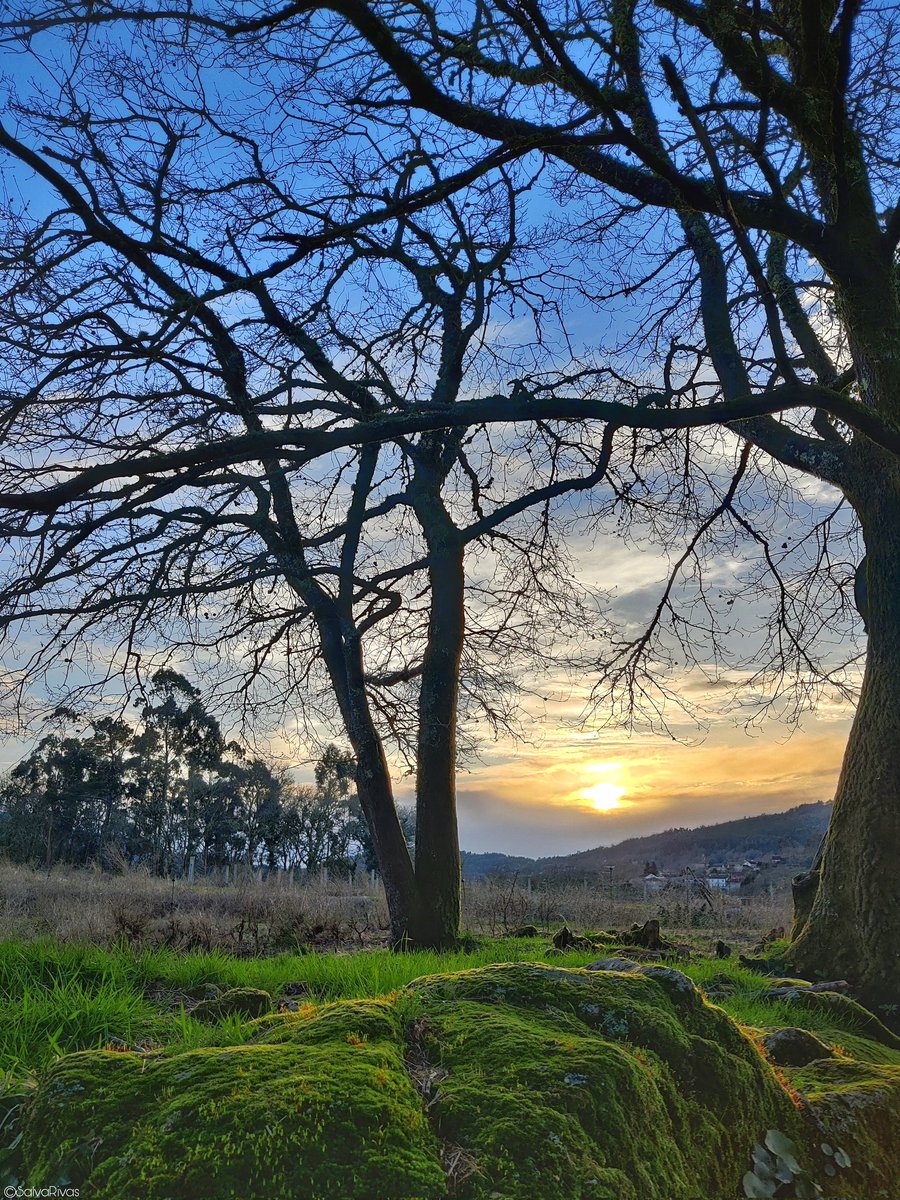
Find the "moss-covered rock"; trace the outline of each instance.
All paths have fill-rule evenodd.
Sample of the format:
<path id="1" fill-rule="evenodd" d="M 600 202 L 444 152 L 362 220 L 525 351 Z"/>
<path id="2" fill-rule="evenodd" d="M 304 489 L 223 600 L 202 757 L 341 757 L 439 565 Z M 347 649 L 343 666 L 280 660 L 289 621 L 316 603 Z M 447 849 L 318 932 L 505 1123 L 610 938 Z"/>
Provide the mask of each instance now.
<path id="1" fill-rule="evenodd" d="M 250 988 L 235 988 L 216 994 L 209 998 L 201 1000 L 191 1009 L 191 1015 L 199 1020 L 216 1021 L 232 1016 L 248 1018 L 257 1018 L 270 1010 L 272 1003 L 271 994 L 262 990 Z"/>
<path id="2" fill-rule="evenodd" d="M 806 1065 L 819 1059 L 833 1057 L 834 1052 L 832 1048 L 807 1031 L 797 1028 L 787 1027 L 774 1030 L 764 1035 L 762 1039 L 762 1044 L 770 1060 L 777 1065 L 797 1067 Z"/>
<path id="3" fill-rule="evenodd" d="M 430 1103 L 431 1120 L 445 1145 L 461 1148 L 477 1169 L 458 1185 L 457 1194 L 470 1200 L 499 1197 L 569 1200 L 592 1197 L 614 1200 L 732 1200 L 745 1169 L 751 1147 L 771 1126 L 796 1130 L 799 1118 L 785 1091 L 756 1049 L 724 1012 L 707 1004 L 685 975 L 663 967 L 625 973 L 597 972 L 517 964 L 430 978 L 413 983 L 406 993 L 423 1053 L 445 1072 Z"/>
<path id="4" fill-rule="evenodd" d="M 900 1142 L 900 1040 L 872 1014 L 843 994 L 827 992 L 798 991 L 789 998 L 801 1025 L 805 1013 L 815 1014 L 816 1043 L 829 1051 L 806 1063 L 785 1063 L 784 1081 L 803 1098 L 813 1122 L 806 1141 L 813 1156 L 812 1174 L 827 1196 L 872 1200 L 895 1200 L 900 1194 L 900 1159 L 895 1148 Z M 763 1035 L 764 1044 L 773 1034 Z"/>
<path id="5" fill-rule="evenodd" d="M 817 1062 L 788 1073 L 791 1083 L 806 1098 L 819 1125 L 822 1142 L 825 1146 L 842 1150 L 849 1159 L 849 1166 L 828 1172 L 829 1162 L 823 1164 L 820 1181 L 825 1184 L 826 1195 L 842 1197 L 864 1197 L 868 1200 L 895 1200 L 900 1194 L 900 1156 L 897 1151 L 900 1141 L 900 1065 L 882 1065 L 838 1057 Z"/>
<path id="6" fill-rule="evenodd" d="M 588 964 L 584 969 L 590 971 L 608 971 L 629 972 L 637 969 L 638 965 L 634 960 L 620 957 L 608 957 Z"/>
<path id="7" fill-rule="evenodd" d="M 845 1149 L 861 1179 L 870 1180 L 896 1131 L 896 1070 L 880 1062 L 852 1064 L 843 1056 L 779 1077 L 747 1034 L 702 995 L 681 971 L 649 965 L 625 972 L 570 969 L 544 963 L 505 965 L 425 978 L 387 999 L 301 1005 L 296 1013 L 265 1015 L 250 1025 L 245 1044 L 170 1055 L 99 1051 L 67 1056 L 46 1073 L 24 1116 L 24 1171 L 30 1185 L 68 1182 L 96 1200 L 233 1200 L 258 1196 L 276 1200 L 534 1200 L 734 1200 L 756 1144 L 774 1129 L 796 1141 L 814 1178 L 825 1162 L 817 1147 L 826 1136 Z M 875 1059 L 896 1053 L 879 1042 L 867 1042 Z M 870 1131 L 853 1133 L 854 1113 L 872 1122 Z M 807 1095 L 816 1121 L 807 1116 L 797 1093 Z M 867 1186 L 866 1197 L 888 1196 Z"/>
<path id="8" fill-rule="evenodd" d="M 148 1200 L 237 1200 L 263 1196 L 270 1200 L 429 1200 L 446 1194 L 436 1141 L 405 1067 L 402 1027 L 391 1009 L 349 1003 L 334 1005 L 305 1020 L 283 1019 L 280 1040 L 225 1049 L 203 1049 L 172 1057 L 144 1058 L 130 1054 L 87 1052 L 65 1057 L 46 1075 L 26 1122 L 25 1158 L 29 1183 L 46 1185 L 64 1178 L 96 1200 L 118 1200 L 139 1196 Z"/>
<path id="9" fill-rule="evenodd" d="M 798 988 L 782 998 L 798 1008 L 798 1021 L 802 1024 L 802 1010 L 815 1011 L 820 1018 L 824 1016 L 829 1024 L 878 1042 L 894 1050 L 900 1050 L 900 1038 L 889 1029 L 871 1012 L 847 996 L 836 992 L 813 992 L 807 989 Z"/>

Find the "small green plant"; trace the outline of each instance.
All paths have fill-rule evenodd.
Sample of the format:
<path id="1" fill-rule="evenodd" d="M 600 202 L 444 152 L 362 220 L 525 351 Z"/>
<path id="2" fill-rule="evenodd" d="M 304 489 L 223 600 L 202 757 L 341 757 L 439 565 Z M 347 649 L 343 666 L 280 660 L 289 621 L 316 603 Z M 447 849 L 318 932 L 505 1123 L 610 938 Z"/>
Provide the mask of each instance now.
<path id="1" fill-rule="evenodd" d="M 827 1143 L 822 1143 L 820 1147 L 822 1154 L 831 1161 L 825 1162 L 824 1169 L 825 1173 L 830 1177 L 835 1176 L 838 1168 L 845 1169 L 850 1167 L 851 1161 L 848 1154 L 842 1149 L 834 1149 Z"/>

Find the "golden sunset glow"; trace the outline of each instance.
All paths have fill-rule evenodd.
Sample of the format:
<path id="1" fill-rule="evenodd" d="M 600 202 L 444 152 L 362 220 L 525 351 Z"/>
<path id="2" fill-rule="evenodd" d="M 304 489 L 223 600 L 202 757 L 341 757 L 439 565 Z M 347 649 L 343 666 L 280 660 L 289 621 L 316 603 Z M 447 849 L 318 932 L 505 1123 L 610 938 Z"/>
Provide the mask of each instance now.
<path id="1" fill-rule="evenodd" d="M 578 801 L 586 802 L 593 809 L 600 812 L 610 812 L 622 807 L 620 802 L 627 789 L 620 781 L 622 768 L 621 762 L 594 762 L 587 765 L 588 773 L 598 779 L 593 783 L 577 792 Z"/>
<path id="2" fill-rule="evenodd" d="M 536 749 L 508 745 L 464 776 L 459 790 L 463 845 L 472 851 L 503 848 L 505 852 L 535 857 L 568 853 L 676 827 L 706 825 L 760 813 L 782 811 L 802 803 L 832 799 L 849 722 L 807 718 L 804 728 L 787 741 L 747 734 L 723 721 L 702 744 L 665 743 L 651 735 L 624 735 L 612 730 L 590 735 L 546 723 L 544 743 Z M 412 803 L 412 788 L 401 796 L 404 803 Z"/>
<path id="3" fill-rule="evenodd" d="M 600 812 L 607 812 L 621 807 L 620 800 L 625 792 L 625 788 L 608 782 L 600 782 L 583 790 L 579 795 L 584 799 L 590 802 L 591 806 Z"/>

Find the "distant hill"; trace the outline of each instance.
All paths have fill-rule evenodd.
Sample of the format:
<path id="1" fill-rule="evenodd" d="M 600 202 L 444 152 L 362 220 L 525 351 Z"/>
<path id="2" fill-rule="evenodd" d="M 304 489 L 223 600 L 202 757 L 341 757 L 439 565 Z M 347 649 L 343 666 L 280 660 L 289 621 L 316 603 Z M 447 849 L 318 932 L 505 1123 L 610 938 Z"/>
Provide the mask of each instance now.
<path id="1" fill-rule="evenodd" d="M 804 867 L 811 860 L 827 827 L 832 807 L 830 803 L 809 803 L 780 813 L 764 814 L 696 828 L 673 828 L 660 833 L 629 839 L 612 846 L 595 848 L 566 856 L 532 859 L 495 853 L 462 853 L 464 878 L 473 879 L 489 875 L 519 873 L 524 876 L 579 876 L 597 874 L 612 866 L 617 876 L 640 872 L 645 862 L 655 862 L 661 871 L 669 872 L 690 865 L 740 862 L 770 854 L 781 855 L 789 866 Z"/>
<path id="2" fill-rule="evenodd" d="M 527 857 L 511 856 L 498 852 L 480 853 L 461 851 L 463 877 L 469 879 L 473 879 L 495 874 L 512 874 L 518 871 L 524 874 L 533 874 L 544 869 L 537 864 L 554 861 L 549 859 L 536 860 Z"/>

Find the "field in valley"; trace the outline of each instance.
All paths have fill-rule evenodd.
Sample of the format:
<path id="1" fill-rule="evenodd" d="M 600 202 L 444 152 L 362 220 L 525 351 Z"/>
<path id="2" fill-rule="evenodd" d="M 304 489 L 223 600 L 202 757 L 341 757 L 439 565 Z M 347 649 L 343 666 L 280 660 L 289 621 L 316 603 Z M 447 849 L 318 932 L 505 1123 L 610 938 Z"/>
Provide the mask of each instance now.
<path id="1" fill-rule="evenodd" d="M 49 873 L 0 862 L 0 940 L 48 937 L 60 942 L 114 946 L 123 942 L 135 949 L 220 950 L 242 957 L 296 950 L 377 948 L 387 943 L 388 923 L 383 891 L 361 870 L 353 880 L 321 877 L 293 885 L 287 875 L 252 872 L 204 881 L 167 880 L 139 872 L 112 873 L 55 868 Z M 550 933 L 564 923 L 575 929 L 624 929 L 654 917 L 671 933 L 713 943 L 719 937 L 744 948 L 772 929 L 790 925 L 789 889 L 748 897 L 714 893 L 710 904 L 678 887 L 645 898 L 618 887 L 611 890 L 604 880 L 530 888 L 513 877 L 496 877 L 463 884 L 463 929 L 475 936 L 503 937 L 528 924 Z"/>

